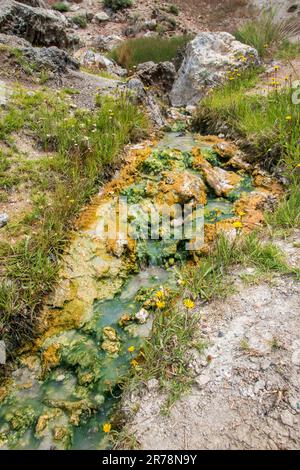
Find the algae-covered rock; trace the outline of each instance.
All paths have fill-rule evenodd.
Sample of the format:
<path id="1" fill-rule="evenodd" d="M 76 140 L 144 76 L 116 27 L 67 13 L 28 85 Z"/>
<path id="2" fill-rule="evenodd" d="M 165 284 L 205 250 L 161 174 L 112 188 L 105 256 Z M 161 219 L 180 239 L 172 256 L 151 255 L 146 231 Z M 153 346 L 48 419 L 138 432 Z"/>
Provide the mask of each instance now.
<path id="1" fill-rule="evenodd" d="M 21 432 L 25 432 L 34 422 L 36 418 L 36 414 L 34 410 L 31 406 L 25 406 L 25 407 L 8 412 L 5 416 L 5 420 L 10 424 L 11 428 L 15 431 Z"/>
<path id="2" fill-rule="evenodd" d="M 111 341 L 117 341 L 118 337 L 115 329 L 109 326 L 103 328 L 103 337 Z"/>
<path id="3" fill-rule="evenodd" d="M 72 442 L 72 432 L 68 427 L 62 426 L 55 426 L 53 430 L 53 437 L 55 441 L 58 441 L 62 443 L 64 448 L 69 448 Z"/>
<path id="4" fill-rule="evenodd" d="M 43 370 L 48 370 L 50 369 L 58 366 L 60 362 L 60 349 L 61 345 L 57 343 L 52 343 L 46 350 L 42 352 L 42 360 Z"/>
<path id="5" fill-rule="evenodd" d="M 126 326 L 132 319 L 130 315 L 126 313 L 122 315 L 118 322 L 118 325 L 122 327 Z"/>
<path id="6" fill-rule="evenodd" d="M 101 347 L 102 349 L 108 353 L 113 355 L 118 353 L 120 349 L 120 343 L 116 341 L 114 341 L 106 340 L 102 342 Z"/>
<path id="7" fill-rule="evenodd" d="M 110 354 L 114 355 L 118 353 L 120 349 L 120 344 L 117 333 L 115 329 L 109 326 L 103 328 L 102 333 L 104 341 L 102 342 L 101 347 L 103 350 Z"/>

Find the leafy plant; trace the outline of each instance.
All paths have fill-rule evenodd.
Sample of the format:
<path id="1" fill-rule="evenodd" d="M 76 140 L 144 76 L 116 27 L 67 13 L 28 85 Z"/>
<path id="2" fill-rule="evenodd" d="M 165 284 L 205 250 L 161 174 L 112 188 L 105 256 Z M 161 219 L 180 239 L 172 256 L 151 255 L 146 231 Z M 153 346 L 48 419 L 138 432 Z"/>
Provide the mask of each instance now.
<path id="1" fill-rule="evenodd" d="M 53 9 L 62 13 L 64 12 L 68 12 L 70 9 L 70 7 L 68 3 L 62 2 L 57 2 L 52 5 L 52 9 Z"/>
<path id="2" fill-rule="evenodd" d="M 113 10 L 113 11 L 117 11 L 123 9 L 131 7 L 133 3 L 132 0 L 104 0 L 103 2 L 104 6 Z"/>
<path id="3" fill-rule="evenodd" d="M 112 51 L 111 57 L 122 66 L 130 70 L 134 69 L 138 64 L 150 61 L 157 63 L 164 61 L 170 61 L 174 59 L 179 49 L 185 46 L 192 38 L 188 35 L 184 35 L 182 36 L 175 36 L 168 38 L 158 36 L 156 37 L 140 38 L 130 39 L 123 42 Z"/>
<path id="4" fill-rule="evenodd" d="M 265 10 L 254 20 L 252 19 L 244 24 L 240 29 L 236 31 L 235 35 L 238 40 L 242 42 L 250 45 L 256 48 L 260 56 L 265 56 L 272 52 L 272 50 L 277 49 L 293 35 L 297 32 L 297 27 L 295 23 L 291 21 L 278 21 L 277 18 L 276 10 L 273 9 Z"/>
<path id="5" fill-rule="evenodd" d="M 85 29 L 87 25 L 87 21 L 86 16 L 82 15 L 76 15 L 72 17 L 72 22 L 81 28 Z"/>

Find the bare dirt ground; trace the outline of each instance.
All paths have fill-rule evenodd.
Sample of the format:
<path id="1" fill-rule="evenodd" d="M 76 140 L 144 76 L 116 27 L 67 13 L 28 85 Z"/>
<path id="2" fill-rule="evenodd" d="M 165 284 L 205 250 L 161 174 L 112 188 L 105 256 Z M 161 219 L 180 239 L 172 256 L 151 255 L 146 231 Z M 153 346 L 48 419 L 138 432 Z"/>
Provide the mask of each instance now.
<path id="1" fill-rule="evenodd" d="M 89 22 L 86 28 L 82 29 L 80 28 L 76 29 L 76 33 L 86 45 L 93 46 L 95 39 L 99 34 L 104 36 L 115 35 L 125 38 L 125 32 L 128 26 L 133 24 L 137 21 L 144 21 L 154 19 L 153 12 L 158 9 L 165 13 L 176 21 L 176 27 L 168 32 L 171 34 L 181 34 L 184 32 L 195 33 L 199 31 L 214 30 L 223 30 L 231 32 L 235 30 L 238 23 L 254 15 L 253 7 L 249 6 L 251 2 L 247 0 L 178 0 L 159 2 L 152 0 L 146 0 L 142 2 L 136 0 L 131 8 L 119 11 L 108 21 L 100 23 L 96 21 Z M 94 15 L 104 10 L 99 0 L 83 0 L 81 3 L 71 3 L 71 11 L 64 14 L 69 18 L 88 12 Z M 178 16 L 168 13 L 167 7 L 172 4 L 176 5 L 179 10 Z M 55 3 L 55 0 L 48 0 L 49 5 Z"/>
<path id="2" fill-rule="evenodd" d="M 133 393 L 125 405 L 125 411 L 139 408 L 128 428 L 128 433 L 135 435 L 142 449 L 298 449 L 300 444 L 300 283 L 290 277 L 275 276 L 271 282 L 261 282 L 256 285 L 245 285 L 242 280 L 244 274 L 252 274 L 250 269 L 237 270 L 231 274 L 237 292 L 227 299 L 214 301 L 201 310 L 201 319 L 199 327 L 210 345 L 203 355 L 195 352 L 193 361 L 190 365 L 196 376 L 195 383 L 190 392 L 174 405 L 169 416 L 162 416 L 160 410 L 165 398 L 159 393 L 157 380 L 151 380 L 143 390 Z M 287 240 L 281 240 L 277 243 L 286 253 L 291 264 L 299 267 L 300 257 L 300 234 L 298 230 Z"/>

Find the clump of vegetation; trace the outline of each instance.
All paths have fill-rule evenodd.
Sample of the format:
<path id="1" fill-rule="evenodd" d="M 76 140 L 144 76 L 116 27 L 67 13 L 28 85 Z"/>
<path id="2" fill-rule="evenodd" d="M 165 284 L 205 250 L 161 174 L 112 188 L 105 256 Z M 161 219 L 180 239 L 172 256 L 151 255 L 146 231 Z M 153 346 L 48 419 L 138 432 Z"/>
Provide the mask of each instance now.
<path id="1" fill-rule="evenodd" d="M 87 24 L 87 20 L 86 16 L 82 15 L 76 15 L 72 17 L 72 22 L 81 28 L 86 28 Z"/>
<path id="2" fill-rule="evenodd" d="M 64 2 L 58 2 L 52 5 L 52 9 L 53 9 L 62 13 L 67 12 L 70 10 L 70 5 L 68 3 Z"/>
<path id="3" fill-rule="evenodd" d="M 274 50 L 283 49 L 289 44 L 289 38 L 298 31 L 295 23 L 288 21 L 278 21 L 276 15 L 276 11 L 271 9 L 272 10 L 265 10 L 254 20 L 252 19 L 244 24 L 235 34 L 236 38 L 243 43 L 248 44 L 256 48 L 261 57 L 274 53 Z"/>
<path id="4" fill-rule="evenodd" d="M 111 56 L 117 63 L 129 70 L 133 70 L 138 65 L 145 62 L 150 61 L 157 63 L 164 61 L 172 61 L 176 56 L 178 51 L 188 43 L 192 38 L 188 35 L 184 35 L 182 36 L 174 36 L 170 38 L 166 38 L 158 36 L 156 37 L 151 37 L 130 39 L 123 42 L 112 51 Z"/>
<path id="5" fill-rule="evenodd" d="M 170 4 L 168 7 L 167 11 L 172 14 L 176 16 L 180 15 L 179 14 L 179 10 L 177 6 L 173 4 Z"/>
<path id="6" fill-rule="evenodd" d="M 1 337 L 6 343 L 8 353 L 12 354 L 20 344 L 31 339 L 34 334 L 36 320 L 45 295 L 50 291 L 57 277 L 59 266 L 59 261 L 74 219 L 82 206 L 97 189 L 111 169 L 118 161 L 118 156 L 124 145 L 140 136 L 147 128 L 147 122 L 143 114 L 122 94 L 114 99 L 107 97 L 101 99 L 101 106 L 93 111 L 74 109 L 70 106 L 70 99 L 64 92 L 54 93 L 40 91 L 28 93 L 21 89 L 14 96 L 11 102 L 0 116 L 0 139 L 7 141 L 13 132 L 25 127 L 45 152 L 54 152 L 52 158 L 40 163 L 41 167 L 37 167 L 34 183 L 36 192 L 32 212 L 16 228 L 18 241 L 14 244 L 2 242 L 0 246 L 1 267 L 0 290 L 0 325 Z M 10 163 L 1 158 L 1 175 Z"/>
<path id="7" fill-rule="evenodd" d="M 246 90 L 254 86 L 258 78 L 257 71 L 247 71 L 241 76 L 229 81 L 223 86 L 215 90 L 200 103 L 195 121 L 195 126 L 200 129 L 214 131 L 220 122 L 226 122 L 233 134 L 243 138 L 248 144 L 252 144 L 252 149 L 258 156 L 265 155 L 270 155 L 269 160 L 264 162 L 270 166 L 279 161 L 284 161 L 284 165 L 289 171 L 291 177 L 300 162 L 300 152 L 298 143 L 300 136 L 300 107 L 293 104 L 293 97 L 295 90 L 289 85 L 279 89 L 279 83 L 276 78 L 276 73 L 274 69 L 274 76 L 269 86 L 269 93 L 264 96 L 253 93 L 245 94 Z"/>
<path id="8" fill-rule="evenodd" d="M 117 11 L 123 9 L 131 7 L 133 3 L 132 0 L 104 0 L 103 2 L 104 6 L 113 10 L 113 11 Z"/>
<path id="9" fill-rule="evenodd" d="M 188 390 L 194 379 L 192 371 L 188 366 L 191 360 L 191 349 L 194 348 L 201 352 L 207 347 L 207 343 L 201 336 L 197 335 L 199 316 L 196 311 L 199 303 L 218 297 L 224 297 L 233 292 L 232 283 L 228 274 L 231 267 L 235 265 L 250 266 L 255 268 L 257 277 L 273 272 L 299 276 L 300 270 L 287 265 L 283 252 L 272 243 L 263 241 L 258 233 L 254 232 L 248 235 L 240 235 L 232 242 L 222 233 L 217 240 L 210 255 L 204 256 L 194 265 L 187 264 L 178 272 L 179 276 L 178 288 L 167 292 L 163 290 L 156 293 L 156 301 L 157 311 L 154 318 L 153 328 L 151 337 L 146 342 L 140 355 L 135 359 L 133 378 L 129 386 L 134 387 L 136 380 L 145 382 L 152 378 L 156 378 L 159 382 L 160 386 L 167 394 L 167 399 L 162 411 L 167 412 L 180 395 Z"/>

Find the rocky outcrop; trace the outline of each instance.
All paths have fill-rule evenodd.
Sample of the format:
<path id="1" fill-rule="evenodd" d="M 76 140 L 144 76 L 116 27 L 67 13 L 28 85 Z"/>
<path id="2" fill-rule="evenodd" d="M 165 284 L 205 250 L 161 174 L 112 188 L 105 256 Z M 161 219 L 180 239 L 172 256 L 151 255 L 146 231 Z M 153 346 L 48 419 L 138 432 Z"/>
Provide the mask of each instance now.
<path id="1" fill-rule="evenodd" d="M 170 62 L 162 62 L 157 64 L 151 61 L 138 65 L 136 76 L 147 86 L 155 86 L 159 88 L 164 92 L 169 92 L 172 88 L 176 75 L 175 66 Z"/>
<path id="2" fill-rule="evenodd" d="M 75 52 L 74 56 L 79 62 L 83 66 L 92 71 L 99 71 L 104 70 L 111 74 L 118 76 L 123 77 L 127 75 L 127 71 L 105 56 L 101 54 L 97 53 L 90 49 L 82 48 Z"/>
<path id="3" fill-rule="evenodd" d="M 25 4 L 34 7 L 47 8 L 47 5 L 45 1 L 41 0 L 19 0 L 19 3 Z"/>
<path id="4" fill-rule="evenodd" d="M 68 55 L 65 51 L 54 46 L 47 48 L 35 48 L 31 47 L 22 49 L 23 55 L 30 63 L 34 63 L 38 70 L 45 69 L 60 73 L 64 72 L 68 69 L 72 69 L 74 70 L 79 69 L 79 63 L 74 59 Z"/>
<path id="5" fill-rule="evenodd" d="M 67 47 L 77 40 L 66 32 L 69 24 L 65 16 L 58 12 L 41 8 L 36 8 L 17 2 L 8 0 L 4 0 L 1 4 L 0 9 L 0 33 L 12 34 L 28 40 L 32 45 L 50 47 L 48 46 Z"/>
<path id="6" fill-rule="evenodd" d="M 227 73 L 237 68 L 240 70 L 244 69 L 251 65 L 259 63 L 258 53 L 255 49 L 236 40 L 231 34 L 224 32 L 202 32 L 193 40 L 187 46 L 184 59 L 178 73 L 178 77 L 175 82 L 170 95 L 171 102 L 173 106 L 184 106 L 197 104 L 202 97 L 206 94 L 209 89 L 216 86 L 225 80 Z"/>
<path id="7" fill-rule="evenodd" d="M 137 78 L 133 78 L 128 81 L 126 85 L 126 89 L 130 92 L 133 101 L 139 104 L 143 104 L 146 108 L 149 114 L 151 119 L 156 126 L 160 127 L 164 125 L 165 121 L 161 113 L 160 107 L 159 107 L 151 93 L 147 92 L 141 80 Z"/>
<path id="8" fill-rule="evenodd" d="M 16 48 L 24 61 L 34 67 L 35 70 L 46 70 L 58 73 L 63 73 L 68 69 L 72 69 L 74 70 L 79 68 L 79 63 L 67 54 L 67 52 L 54 46 L 49 48 L 43 47 L 42 48 L 34 47 L 27 41 L 16 36 L 0 34 L 0 44 L 7 47 L 2 48 L 1 55 L 6 54 L 6 57 L 15 57 L 15 52 Z"/>

